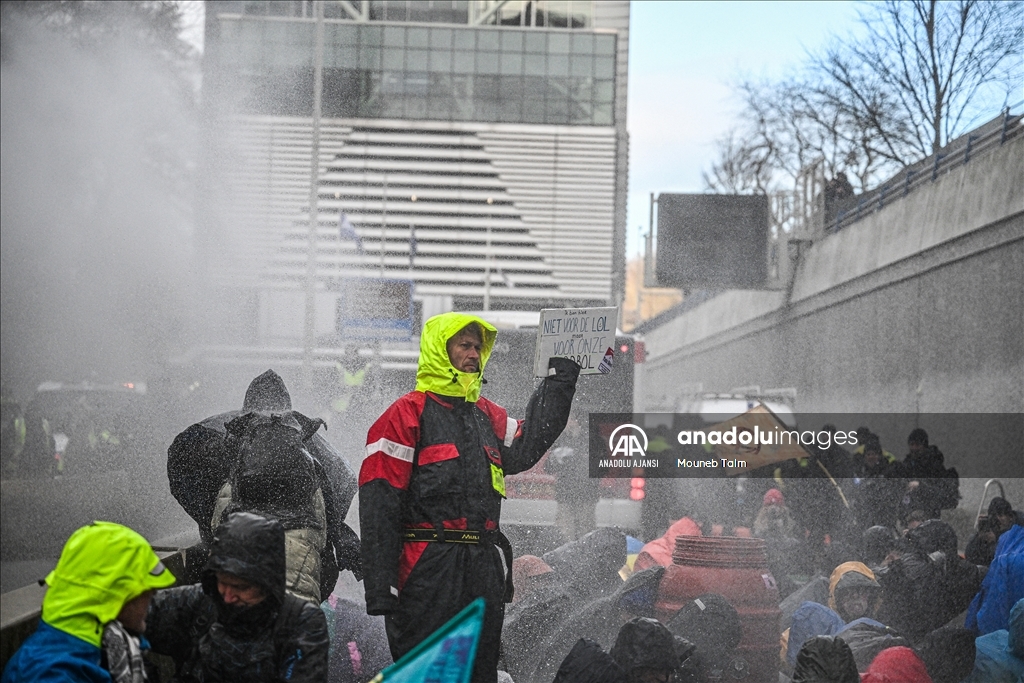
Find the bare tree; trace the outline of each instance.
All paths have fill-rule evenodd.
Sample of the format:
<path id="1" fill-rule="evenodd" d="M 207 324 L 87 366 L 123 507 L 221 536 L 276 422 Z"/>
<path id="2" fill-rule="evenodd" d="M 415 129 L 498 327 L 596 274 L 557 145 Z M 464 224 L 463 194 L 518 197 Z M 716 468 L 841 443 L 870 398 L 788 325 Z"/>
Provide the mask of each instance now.
<path id="1" fill-rule="evenodd" d="M 969 0 L 890 0 L 868 6 L 861 16 L 865 34 L 859 39 L 836 40 L 823 54 L 810 56 L 799 75 L 776 82 L 744 82 L 739 89 L 744 108 L 743 127 L 719 142 L 719 160 L 704 177 L 707 187 L 717 191 L 757 191 L 788 186 L 810 164 L 821 164 L 826 177 L 849 172 L 861 189 L 937 150 L 978 122 L 978 117 L 994 115 L 993 98 L 1002 99 L 1003 104 L 1021 88 L 1022 3 Z M 751 164 L 758 167 L 758 182 L 749 181 Z"/>
<path id="2" fill-rule="evenodd" d="M 734 129 L 719 141 L 720 160 L 712 164 L 710 170 L 702 173 L 705 185 L 716 192 L 728 194 L 763 194 L 769 191 L 772 183 L 776 156 L 769 140 L 739 140 L 739 133 Z"/>
<path id="3" fill-rule="evenodd" d="M 837 94 L 853 116 L 862 116 L 865 124 L 886 143 L 883 149 L 891 153 L 904 143 L 922 157 L 940 150 L 948 141 L 964 132 L 980 112 L 975 97 L 987 89 L 1003 89 L 1007 98 L 1013 90 L 1020 94 L 1022 26 L 1022 3 L 1014 2 L 911 0 L 889 0 L 861 17 L 869 38 L 862 43 L 851 43 L 829 51 L 815 63 L 823 78 L 835 84 Z M 895 121 L 880 120 L 862 96 L 864 92 L 878 92 L 894 109 Z M 906 164 L 908 159 L 900 157 L 893 160 Z"/>

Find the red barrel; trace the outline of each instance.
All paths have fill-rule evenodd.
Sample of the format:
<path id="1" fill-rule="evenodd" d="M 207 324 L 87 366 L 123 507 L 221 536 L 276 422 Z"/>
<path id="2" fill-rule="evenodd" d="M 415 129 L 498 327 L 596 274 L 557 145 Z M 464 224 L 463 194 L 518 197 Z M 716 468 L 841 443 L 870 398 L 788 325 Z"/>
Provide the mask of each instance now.
<path id="1" fill-rule="evenodd" d="M 775 580 L 768 568 L 764 540 L 755 538 L 678 536 L 672 563 L 667 567 L 660 584 L 655 610 L 657 618 L 665 624 L 687 602 L 704 593 L 716 593 L 724 596 L 739 614 L 743 629 L 743 636 L 735 654 L 745 660 L 750 672 L 745 680 L 751 683 L 777 683 L 780 639 L 779 622 L 779 596 Z"/>

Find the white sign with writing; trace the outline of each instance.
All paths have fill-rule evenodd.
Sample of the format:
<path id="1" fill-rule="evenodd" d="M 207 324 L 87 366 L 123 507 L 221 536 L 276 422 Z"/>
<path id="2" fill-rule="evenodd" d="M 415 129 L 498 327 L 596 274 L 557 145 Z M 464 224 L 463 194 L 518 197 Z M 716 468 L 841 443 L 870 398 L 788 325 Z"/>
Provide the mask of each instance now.
<path id="1" fill-rule="evenodd" d="M 576 361 L 581 367 L 581 374 L 608 374 L 612 369 L 618 312 L 617 306 L 580 309 L 541 309 L 535 357 L 534 372 L 536 377 L 543 377 L 548 375 L 548 360 L 552 357 L 566 357 Z"/>

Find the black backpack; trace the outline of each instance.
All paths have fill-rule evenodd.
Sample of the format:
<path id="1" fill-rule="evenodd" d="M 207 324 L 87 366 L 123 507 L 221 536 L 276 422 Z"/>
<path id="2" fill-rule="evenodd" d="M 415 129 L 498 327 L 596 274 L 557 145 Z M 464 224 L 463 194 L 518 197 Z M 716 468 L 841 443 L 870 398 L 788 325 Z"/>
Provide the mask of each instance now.
<path id="1" fill-rule="evenodd" d="M 286 529 L 313 527 L 322 529 L 322 521 L 317 518 L 314 507 L 315 492 L 320 485 L 316 463 L 304 444 L 322 424 L 322 420 L 311 420 L 301 424 L 292 413 L 274 413 L 248 412 L 226 423 L 226 446 L 231 467 L 232 502 L 227 512 L 239 510 L 269 514 L 278 518 Z"/>

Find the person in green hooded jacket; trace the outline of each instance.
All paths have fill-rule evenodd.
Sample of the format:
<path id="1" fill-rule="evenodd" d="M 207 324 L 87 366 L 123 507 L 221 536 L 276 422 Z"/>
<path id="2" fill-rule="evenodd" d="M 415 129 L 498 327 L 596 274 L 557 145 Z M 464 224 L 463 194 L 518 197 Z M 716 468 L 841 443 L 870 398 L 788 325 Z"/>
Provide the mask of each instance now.
<path id="1" fill-rule="evenodd" d="M 140 683 L 145 680 L 140 638 L 146 627 L 146 614 L 154 591 L 175 584 L 175 578 L 163 565 L 148 542 L 132 529 L 115 523 L 98 521 L 74 531 L 65 545 L 56 567 L 45 579 L 48 588 L 43 601 L 39 627 L 21 646 L 4 668 L 2 683 L 26 682 L 73 681 L 104 683 Z"/>
<path id="2" fill-rule="evenodd" d="M 447 313 L 428 319 L 422 332 L 416 389 L 396 400 L 370 428 L 359 480 L 361 543 L 367 613 L 383 616 L 393 659 L 398 660 L 477 597 L 485 598 L 486 610 L 472 677 L 473 682 L 496 682 L 504 604 L 512 600 L 510 545 L 499 529 L 501 504 L 505 494 L 504 476 L 523 472 L 537 463 L 566 426 L 580 368 L 573 360 L 552 357 L 547 374 L 529 401 L 524 421 L 511 418 L 504 409 L 480 395 L 484 371 L 498 331 L 483 319 L 462 313 Z"/>

